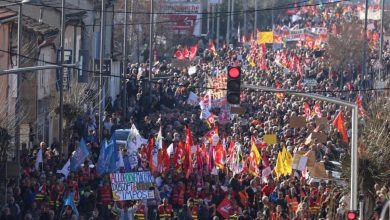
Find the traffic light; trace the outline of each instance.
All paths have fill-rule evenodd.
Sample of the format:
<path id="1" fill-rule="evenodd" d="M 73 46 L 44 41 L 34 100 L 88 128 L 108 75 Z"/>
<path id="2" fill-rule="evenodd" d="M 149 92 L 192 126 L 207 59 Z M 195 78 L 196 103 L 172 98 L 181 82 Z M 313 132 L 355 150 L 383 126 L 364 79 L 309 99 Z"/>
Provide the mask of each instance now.
<path id="1" fill-rule="evenodd" d="M 350 220 L 354 220 L 358 219 L 359 213 L 359 211 L 355 210 L 349 210 L 346 215 L 347 219 Z"/>
<path id="2" fill-rule="evenodd" d="M 241 71 L 240 67 L 228 67 L 227 87 L 227 102 L 231 104 L 239 104 L 240 102 L 240 96 L 241 76 Z"/>

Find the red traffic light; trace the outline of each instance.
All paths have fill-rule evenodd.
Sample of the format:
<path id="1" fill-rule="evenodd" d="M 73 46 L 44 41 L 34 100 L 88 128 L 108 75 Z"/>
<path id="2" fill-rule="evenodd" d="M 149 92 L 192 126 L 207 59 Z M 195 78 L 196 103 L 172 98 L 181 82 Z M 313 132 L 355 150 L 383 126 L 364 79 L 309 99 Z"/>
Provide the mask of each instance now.
<path id="1" fill-rule="evenodd" d="M 347 219 L 349 220 L 353 220 L 357 219 L 357 212 L 355 211 L 348 211 L 347 214 Z"/>
<path id="2" fill-rule="evenodd" d="M 240 77 L 240 70 L 236 67 L 231 67 L 230 69 L 229 67 L 228 73 L 229 77 L 233 78 L 237 78 Z"/>

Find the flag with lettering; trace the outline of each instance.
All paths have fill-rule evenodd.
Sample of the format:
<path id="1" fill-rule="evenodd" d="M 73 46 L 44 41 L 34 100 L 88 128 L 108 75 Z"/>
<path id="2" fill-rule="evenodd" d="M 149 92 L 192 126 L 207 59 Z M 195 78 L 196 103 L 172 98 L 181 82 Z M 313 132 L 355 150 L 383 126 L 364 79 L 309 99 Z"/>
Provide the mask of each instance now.
<path id="1" fill-rule="evenodd" d="M 224 218 L 226 219 L 228 218 L 232 208 L 233 208 L 230 201 L 228 197 L 226 196 L 224 200 L 218 205 L 217 210 L 220 215 Z"/>
<path id="2" fill-rule="evenodd" d="M 67 162 L 61 170 L 57 170 L 57 173 L 62 174 L 67 178 L 68 174 L 69 176 L 70 170 L 70 160 L 67 161 Z"/>
<path id="3" fill-rule="evenodd" d="M 70 160 L 70 167 L 71 171 L 77 171 L 81 164 L 84 163 L 84 162 L 90 154 L 90 152 L 87 147 L 86 143 L 83 138 L 82 138 L 76 150 L 72 156 Z"/>
<path id="4" fill-rule="evenodd" d="M 101 146 L 100 152 L 97 164 L 96 163 L 96 168 L 99 174 L 103 174 L 107 173 L 116 172 L 119 168 L 117 164 L 120 158 L 119 159 L 119 154 L 116 143 L 115 132 L 113 136 L 112 134 L 111 140 L 109 141 L 104 140 Z"/>

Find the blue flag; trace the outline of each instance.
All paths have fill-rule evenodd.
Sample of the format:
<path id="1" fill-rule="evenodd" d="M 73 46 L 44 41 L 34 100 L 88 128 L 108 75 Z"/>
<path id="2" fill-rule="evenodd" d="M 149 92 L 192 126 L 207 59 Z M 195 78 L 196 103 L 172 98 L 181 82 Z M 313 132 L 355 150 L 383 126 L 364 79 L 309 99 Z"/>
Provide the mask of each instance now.
<path id="1" fill-rule="evenodd" d="M 115 133 L 111 136 L 111 140 L 107 142 L 106 140 L 102 143 L 98 160 L 97 165 L 97 170 L 99 174 L 112 173 L 117 172 L 119 168 L 117 165 L 117 161 L 119 161 L 118 149 L 116 144 L 116 140 Z"/>
<path id="2" fill-rule="evenodd" d="M 101 175 L 105 173 L 105 149 L 107 145 L 107 141 L 105 140 L 103 140 L 100 147 L 100 151 L 98 160 L 96 165 L 96 169 L 99 174 L 101 174 Z"/>
<path id="3" fill-rule="evenodd" d="M 77 215 L 75 216 L 79 216 L 79 213 L 76 206 L 74 202 L 74 192 L 69 192 L 67 196 L 64 200 L 64 206 L 63 204 L 64 208 L 66 206 L 70 206 L 75 214 Z"/>
<path id="4" fill-rule="evenodd" d="M 90 154 L 90 153 L 85 142 L 83 138 L 82 138 L 79 143 L 78 147 L 75 152 L 72 156 L 70 160 L 70 170 L 74 172 L 75 171 L 77 171 L 80 166 Z"/>

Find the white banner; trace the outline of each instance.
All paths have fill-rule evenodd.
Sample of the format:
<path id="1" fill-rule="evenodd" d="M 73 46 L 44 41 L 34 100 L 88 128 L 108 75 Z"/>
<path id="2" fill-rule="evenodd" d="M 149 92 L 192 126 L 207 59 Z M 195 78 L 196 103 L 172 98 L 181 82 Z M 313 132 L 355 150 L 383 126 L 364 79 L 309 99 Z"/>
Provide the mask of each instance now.
<path id="1" fill-rule="evenodd" d="M 154 179 L 149 171 L 145 172 L 120 173 L 110 173 L 112 193 L 114 201 L 138 200 L 151 199 L 155 198 L 154 191 L 149 188 L 154 186 Z"/>

